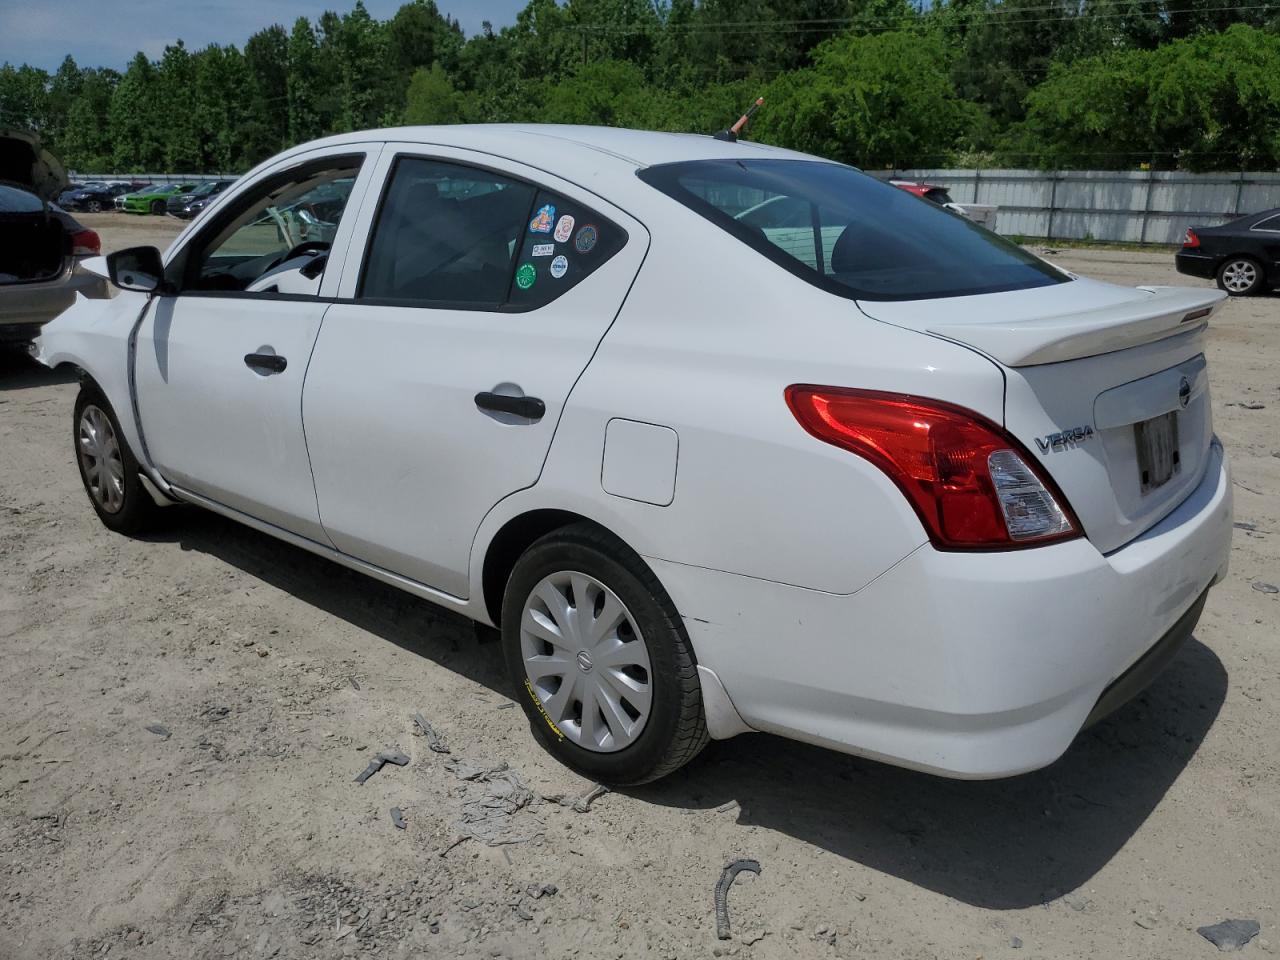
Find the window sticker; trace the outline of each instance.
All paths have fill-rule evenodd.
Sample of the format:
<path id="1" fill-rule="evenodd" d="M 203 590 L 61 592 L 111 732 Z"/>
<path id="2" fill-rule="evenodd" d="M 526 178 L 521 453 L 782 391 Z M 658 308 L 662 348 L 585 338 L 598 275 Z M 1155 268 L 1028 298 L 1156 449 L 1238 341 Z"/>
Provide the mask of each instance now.
<path id="1" fill-rule="evenodd" d="M 594 249 L 598 240 L 598 232 L 596 227 L 592 224 L 588 224 L 579 229 L 574 239 L 574 244 L 577 251 L 581 253 L 587 253 Z"/>
<path id="2" fill-rule="evenodd" d="M 550 256 L 553 255 L 555 248 L 555 243 L 548 243 L 546 244 L 533 244 L 531 254 L 534 257 Z"/>
<path id="3" fill-rule="evenodd" d="M 568 241 L 573 231 L 575 220 L 573 216 L 566 214 L 560 218 L 555 228 L 554 235 L 555 242 L 560 243 L 564 243 Z"/>
<path id="4" fill-rule="evenodd" d="M 562 278 L 568 270 L 568 263 L 567 258 L 563 255 L 558 255 L 551 261 L 550 268 L 551 276 L 556 279 Z"/>
<path id="5" fill-rule="evenodd" d="M 536 271 L 534 265 L 530 263 L 525 263 L 520 266 L 517 271 L 515 277 L 517 286 L 523 290 L 528 289 L 533 286 L 536 278 Z"/>
<path id="6" fill-rule="evenodd" d="M 529 229 L 531 233 L 540 234 L 550 234 L 553 229 L 556 207 L 552 204 L 546 204 L 540 208 L 530 222 Z"/>

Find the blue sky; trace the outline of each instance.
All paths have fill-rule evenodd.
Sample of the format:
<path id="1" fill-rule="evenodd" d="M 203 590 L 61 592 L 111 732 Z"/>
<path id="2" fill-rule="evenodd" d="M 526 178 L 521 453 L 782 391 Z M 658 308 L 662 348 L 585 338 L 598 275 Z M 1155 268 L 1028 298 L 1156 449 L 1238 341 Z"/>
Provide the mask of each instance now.
<path id="1" fill-rule="evenodd" d="M 161 54 L 165 45 L 180 37 L 192 49 L 212 43 L 234 43 L 240 46 L 250 34 L 277 21 L 288 28 L 299 15 L 314 19 L 327 9 L 346 12 L 355 0 L 206 0 L 0 0 L 0 62 L 25 63 L 53 70 L 69 52 L 81 66 L 110 66 L 121 70 L 138 49 L 155 58 Z M 439 8 L 459 21 L 468 36 L 480 31 L 483 20 L 490 20 L 496 29 L 512 23 L 528 0 L 436 0 Z M 375 18 L 387 19 L 404 0 L 365 0 L 365 6 Z"/>

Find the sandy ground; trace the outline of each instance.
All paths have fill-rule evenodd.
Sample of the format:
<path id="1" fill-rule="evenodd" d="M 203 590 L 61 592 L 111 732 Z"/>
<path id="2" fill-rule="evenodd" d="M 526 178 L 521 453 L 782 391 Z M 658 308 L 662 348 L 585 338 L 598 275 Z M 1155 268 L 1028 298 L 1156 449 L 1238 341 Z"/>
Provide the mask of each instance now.
<path id="1" fill-rule="evenodd" d="M 497 645 L 479 642 L 467 622 L 265 536 L 193 510 L 175 510 L 168 532 L 139 541 L 107 533 L 90 511 L 71 456 L 70 419 L 76 384 L 11 356 L 0 369 L 0 960 L 64 957 L 581 957 L 1196 958 L 1216 953 L 1194 928 L 1230 917 L 1262 922 L 1247 954 L 1275 953 L 1280 882 L 1280 664 L 1275 631 L 1280 598 L 1250 588 L 1253 580 L 1280 582 L 1280 296 L 1231 302 L 1209 338 L 1216 421 L 1235 464 L 1237 528 L 1230 578 L 1213 591 L 1195 639 L 1143 697 L 1089 732 L 1051 769 L 1000 783 L 954 783 L 755 734 L 712 746 L 695 764 L 659 785 L 604 794 L 583 813 L 544 797 L 577 796 L 591 787 L 540 752 L 505 687 Z M 504 761 L 533 791 L 533 802 L 500 820 L 511 845 L 453 844 L 460 820 L 486 786 L 462 777 Z M 1053 259 L 1082 273 L 1127 283 L 1177 281 L 1170 255 L 1061 251 Z M 716 941 L 711 895 L 723 864 L 738 855 L 760 859 L 762 876 L 732 889 L 733 941 Z M 172 222 L 108 215 L 88 218 L 110 248 L 157 239 Z M 412 758 L 358 785 L 352 781 L 375 753 L 397 747 Z M 411 713 L 427 716 L 453 752 L 436 753 L 411 732 Z M 408 829 L 393 828 L 390 807 L 401 807 Z"/>

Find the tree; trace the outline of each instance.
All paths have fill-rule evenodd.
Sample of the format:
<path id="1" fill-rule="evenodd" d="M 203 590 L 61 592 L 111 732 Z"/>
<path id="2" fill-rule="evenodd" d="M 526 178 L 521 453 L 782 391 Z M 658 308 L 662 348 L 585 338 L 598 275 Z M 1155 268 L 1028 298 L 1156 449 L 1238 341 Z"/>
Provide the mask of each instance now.
<path id="1" fill-rule="evenodd" d="M 448 75 L 437 62 L 430 69 L 420 68 L 414 72 L 407 91 L 404 118 L 405 124 L 447 124 L 460 122 L 465 118 L 463 98 L 454 87 Z"/>
<path id="2" fill-rule="evenodd" d="M 166 109 L 162 99 L 163 93 L 157 70 L 144 54 L 138 52 L 130 63 L 113 94 L 108 112 L 108 122 L 112 135 L 112 165 L 120 170 L 131 171 L 160 170 L 165 164 L 165 144 L 162 138 Z"/>
<path id="3" fill-rule="evenodd" d="M 814 67 L 782 75 L 771 85 L 757 123 L 757 135 L 768 141 L 859 165 L 899 166 L 939 159 L 984 122 L 980 109 L 959 96 L 950 77 L 947 49 L 941 37 L 933 32 L 896 31 L 862 36 L 847 34 L 825 42 L 814 51 Z"/>

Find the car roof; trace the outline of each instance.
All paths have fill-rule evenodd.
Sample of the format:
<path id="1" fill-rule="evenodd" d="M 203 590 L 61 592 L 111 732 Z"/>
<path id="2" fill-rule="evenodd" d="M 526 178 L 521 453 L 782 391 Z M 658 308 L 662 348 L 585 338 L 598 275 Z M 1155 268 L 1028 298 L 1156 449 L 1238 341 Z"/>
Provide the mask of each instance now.
<path id="1" fill-rule="evenodd" d="M 731 143 L 707 135 L 661 132 L 583 125 L 529 124 L 470 124 L 464 125 L 395 127 L 338 135 L 302 145 L 289 153 L 377 141 L 407 142 L 474 149 L 519 160 L 553 152 L 559 161 L 556 171 L 572 177 L 581 168 L 599 169 L 601 157 L 609 157 L 632 169 L 670 162 L 710 159 L 784 158 L 820 160 L 805 154 L 744 140 Z"/>

